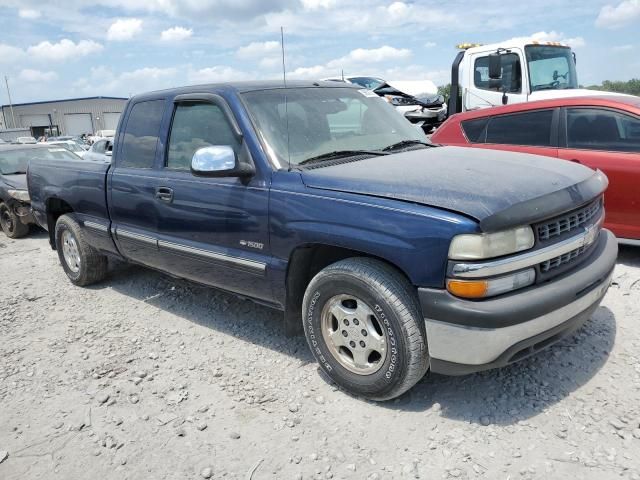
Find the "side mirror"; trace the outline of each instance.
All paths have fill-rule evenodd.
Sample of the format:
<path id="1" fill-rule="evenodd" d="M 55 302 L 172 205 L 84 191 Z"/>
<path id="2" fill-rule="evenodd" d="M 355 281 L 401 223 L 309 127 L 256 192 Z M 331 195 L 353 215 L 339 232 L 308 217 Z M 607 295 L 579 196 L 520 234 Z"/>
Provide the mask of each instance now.
<path id="1" fill-rule="evenodd" d="M 489 55 L 489 79 L 500 79 L 502 76 L 501 53 L 493 53 Z"/>
<path id="2" fill-rule="evenodd" d="M 193 175 L 211 177 L 246 177 L 251 176 L 256 172 L 251 165 L 239 163 L 235 153 L 232 147 L 225 145 L 214 145 L 198 149 L 193 155 L 191 163 L 191 171 Z"/>

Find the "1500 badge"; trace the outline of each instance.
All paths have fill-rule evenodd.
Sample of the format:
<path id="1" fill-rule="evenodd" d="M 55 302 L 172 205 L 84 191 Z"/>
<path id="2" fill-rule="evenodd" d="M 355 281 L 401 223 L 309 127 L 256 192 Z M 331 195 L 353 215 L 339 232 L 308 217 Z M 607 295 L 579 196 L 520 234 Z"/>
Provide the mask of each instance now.
<path id="1" fill-rule="evenodd" d="M 240 240 L 239 242 L 241 246 L 243 246 L 261 250 L 263 249 L 264 245 L 263 243 L 251 241 L 244 240 Z"/>

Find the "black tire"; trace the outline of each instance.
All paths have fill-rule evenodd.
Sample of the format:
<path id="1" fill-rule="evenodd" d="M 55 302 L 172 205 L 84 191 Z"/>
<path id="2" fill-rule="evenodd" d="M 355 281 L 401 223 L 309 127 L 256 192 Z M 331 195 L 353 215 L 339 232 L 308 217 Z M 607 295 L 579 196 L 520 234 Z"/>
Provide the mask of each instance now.
<path id="1" fill-rule="evenodd" d="M 20 238 L 26 236 L 29 231 L 28 225 L 23 224 L 15 213 L 5 202 L 0 203 L 0 226 L 7 237 L 12 238 Z"/>
<path id="2" fill-rule="evenodd" d="M 390 266 L 378 260 L 367 258 L 350 258 L 330 265 L 318 273 L 309 284 L 303 300 L 303 323 L 306 338 L 315 357 L 323 371 L 345 390 L 372 400 L 382 401 L 392 399 L 404 393 L 419 381 L 429 369 L 429 359 L 425 327 L 415 290 L 402 274 Z M 322 329 L 327 327 L 323 320 L 323 312 L 343 296 L 352 296 L 363 301 L 374 314 L 374 322 L 383 328 L 387 346 L 385 357 L 380 357 L 377 371 L 369 374 L 358 373 L 346 368 L 336 356 L 336 348 L 329 346 Z M 353 318 L 351 324 L 360 325 Z M 339 351 L 351 353 L 346 350 L 340 347 Z M 338 330 L 344 328 L 339 323 Z M 351 346 L 358 347 L 357 342 Z"/>
<path id="3" fill-rule="evenodd" d="M 72 215 L 65 214 L 59 217 L 56 223 L 55 232 L 56 247 L 60 262 L 68 277 L 74 285 L 85 286 L 101 281 L 106 276 L 107 270 L 107 257 L 99 253 L 92 247 L 86 241 L 82 230 Z M 77 256 L 80 261 L 76 264 L 70 265 L 65 257 L 63 234 L 70 235 L 69 239 L 75 241 L 76 245 Z"/>

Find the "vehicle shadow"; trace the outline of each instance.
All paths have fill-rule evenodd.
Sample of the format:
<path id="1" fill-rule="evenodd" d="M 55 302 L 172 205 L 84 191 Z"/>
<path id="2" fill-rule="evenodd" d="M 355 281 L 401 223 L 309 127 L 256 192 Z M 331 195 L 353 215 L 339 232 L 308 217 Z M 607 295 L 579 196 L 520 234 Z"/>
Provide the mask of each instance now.
<path id="1" fill-rule="evenodd" d="M 616 334 L 616 322 L 613 313 L 607 307 L 600 307 L 586 324 L 573 334 L 536 355 L 504 368 L 458 377 L 450 377 L 428 373 L 419 383 L 398 399 L 375 404 L 383 408 L 412 412 L 437 411 L 441 416 L 471 423 L 487 423 L 509 425 L 534 417 L 587 383 L 604 365 L 613 347 Z M 147 268 L 115 261 L 110 263 L 110 273 L 105 281 L 89 288 L 98 290 L 108 288 L 181 317 L 189 321 L 290 356 L 305 364 L 315 362 L 303 336 L 292 338 L 286 337 L 282 322 L 282 313 L 230 294 L 184 280 L 174 278 Z M 332 384 L 331 380 L 318 369 L 325 382 Z"/>
<path id="2" fill-rule="evenodd" d="M 388 408 L 409 411 L 425 411 L 436 407 L 444 417 L 474 423 L 509 425 L 536 416 L 584 385 L 603 367 L 614 345 L 616 334 L 616 322 L 613 313 L 606 307 L 599 307 L 592 317 L 575 333 L 533 356 L 501 369 L 496 369 L 460 377 L 450 377 L 428 373 L 414 388 L 395 401 L 382 405 Z"/>
<path id="3" fill-rule="evenodd" d="M 625 245 L 619 245 L 619 251 L 617 261 L 617 263 L 622 264 L 628 266 L 636 267 L 640 267 L 640 247 L 637 247 Z"/>
<path id="4" fill-rule="evenodd" d="M 87 288 L 97 290 L 108 288 L 176 315 L 196 324 L 230 335 L 242 340 L 283 353 L 299 360 L 303 364 L 315 362 L 303 336 L 292 338 L 285 336 L 282 312 L 263 306 L 229 293 L 164 274 L 141 266 L 110 260 L 108 277 L 102 282 Z"/>

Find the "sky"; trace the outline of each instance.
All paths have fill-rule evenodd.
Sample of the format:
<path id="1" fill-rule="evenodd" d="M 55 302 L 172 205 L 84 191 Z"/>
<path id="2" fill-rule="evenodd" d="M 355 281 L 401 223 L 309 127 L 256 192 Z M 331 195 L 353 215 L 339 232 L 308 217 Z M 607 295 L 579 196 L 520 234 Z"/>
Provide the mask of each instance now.
<path id="1" fill-rule="evenodd" d="M 239 80 L 283 78 L 279 28 L 284 26 L 287 78 L 314 79 L 344 75 L 372 75 L 391 80 L 431 80 L 438 85 L 448 83 L 457 43 L 491 43 L 524 36 L 543 41 L 559 41 L 570 44 L 576 53 L 579 82 L 584 85 L 640 77 L 640 36 L 640 0 L 584 0 L 580 2 L 540 0 L 529 2 L 438 0 L 395 1 L 389 0 L 161 0 L 0 0 L 0 75 L 8 77 L 13 103 L 99 95 L 126 97 L 146 91 L 177 86 Z M 0 88 L 0 104 L 8 103 L 6 88 Z"/>

